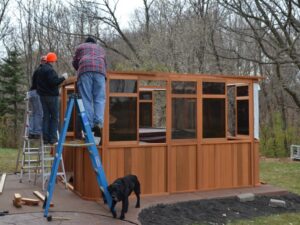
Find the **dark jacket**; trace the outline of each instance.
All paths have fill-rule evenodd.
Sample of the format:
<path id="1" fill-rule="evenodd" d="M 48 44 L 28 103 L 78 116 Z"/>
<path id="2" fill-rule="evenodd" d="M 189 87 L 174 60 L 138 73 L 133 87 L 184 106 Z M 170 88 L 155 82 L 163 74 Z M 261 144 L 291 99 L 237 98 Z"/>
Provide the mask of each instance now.
<path id="1" fill-rule="evenodd" d="M 37 88 L 37 80 L 38 70 L 41 68 L 42 64 L 40 64 L 38 68 L 34 71 L 32 78 L 32 80 L 30 90 L 33 91 L 31 90 L 36 90 Z"/>
<path id="2" fill-rule="evenodd" d="M 40 96 L 58 96 L 59 94 L 59 85 L 66 79 L 63 77 L 58 77 L 57 73 L 56 72 L 53 68 L 51 64 L 47 63 L 42 65 L 41 65 L 37 72 L 37 91 Z"/>

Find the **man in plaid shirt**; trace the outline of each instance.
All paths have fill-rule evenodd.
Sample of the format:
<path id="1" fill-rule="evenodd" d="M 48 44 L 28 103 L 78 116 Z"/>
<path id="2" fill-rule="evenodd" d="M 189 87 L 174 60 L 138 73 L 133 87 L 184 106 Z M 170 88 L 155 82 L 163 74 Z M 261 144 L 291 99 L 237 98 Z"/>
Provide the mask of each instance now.
<path id="1" fill-rule="evenodd" d="M 85 41 L 85 43 L 80 44 L 76 49 L 72 64 L 76 71 L 78 76 L 77 85 L 80 94 L 85 108 L 86 113 L 93 131 L 95 132 L 95 136 L 101 137 L 104 118 L 105 100 L 106 99 L 105 92 L 106 62 L 105 56 L 105 52 L 102 47 L 97 44 L 95 39 L 88 37 Z"/>

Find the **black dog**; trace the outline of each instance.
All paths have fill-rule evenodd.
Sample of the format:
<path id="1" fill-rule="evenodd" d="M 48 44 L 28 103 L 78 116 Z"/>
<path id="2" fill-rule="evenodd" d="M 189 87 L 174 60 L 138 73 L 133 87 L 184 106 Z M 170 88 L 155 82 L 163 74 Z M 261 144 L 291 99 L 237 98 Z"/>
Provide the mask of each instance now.
<path id="1" fill-rule="evenodd" d="M 128 198 L 132 192 L 133 190 L 137 198 L 136 206 L 134 207 L 139 208 L 140 206 L 140 184 L 136 175 L 128 175 L 122 178 L 119 178 L 112 183 L 112 184 L 107 187 L 108 192 L 111 194 L 112 200 L 111 212 L 112 212 L 114 218 L 118 217 L 115 210 L 115 206 L 117 202 L 122 201 L 122 209 L 120 217 L 123 220 L 125 218 L 125 214 L 128 210 L 128 206 L 129 202 L 128 203 Z"/>

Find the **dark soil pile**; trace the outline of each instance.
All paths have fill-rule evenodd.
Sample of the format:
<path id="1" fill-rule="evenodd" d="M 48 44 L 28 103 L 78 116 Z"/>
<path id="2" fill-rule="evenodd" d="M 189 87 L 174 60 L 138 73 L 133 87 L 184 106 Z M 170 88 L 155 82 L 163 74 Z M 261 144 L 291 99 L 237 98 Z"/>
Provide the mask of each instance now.
<path id="1" fill-rule="evenodd" d="M 254 201 L 242 203 L 235 197 L 219 199 L 203 200 L 191 201 L 168 205 L 160 204 L 156 206 L 145 209 L 139 214 L 139 219 L 142 225 L 187 225 L 195 223 L 220 225 L 232 221 L 242 219 L 249 219 L 260 216 L 266 216 L 274 214 L 285 213 L 300 212 L 300 196 L 295 194 L 289 193 L 289 194 L 278 196 L 256 196 Z M 269 206 L 270 198 L 286 201 L 286 208 L 276 207 L 276 208 Z"/>

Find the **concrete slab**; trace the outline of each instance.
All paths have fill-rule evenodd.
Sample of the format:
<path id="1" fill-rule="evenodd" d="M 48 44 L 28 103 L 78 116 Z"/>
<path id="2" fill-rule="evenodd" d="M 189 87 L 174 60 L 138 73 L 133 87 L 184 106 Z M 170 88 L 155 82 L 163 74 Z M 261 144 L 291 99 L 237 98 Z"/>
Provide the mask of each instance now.
<path id="1" fill-rule="evenodd" d="M 134 208 L 136 200 L 134 194 L 130 199 L 129 210 L 124 221 L 112 218 L 108 208 L 102 201 L 96 202 L 83 200 L 71 191 L 65 189 L 61 183 L 58 183 L 55 188 L 53 199 L 54 207 L 50 208 L 49 212 L 52 216 L 72 218 L 69 220 L 62 220 L 52 221 L 51 224 L 56 224 L 65 225 L 72 224 L 77 225 L 81 224 L 90 225 L 110 225 L 139 224 L 138 217 L 139 212 L 144 208 L 162 203 L 165 204 L 170 204 L 183 201 L 230 197 L 245 193 L 252 193 L 256 195 L 277 195 L 287 193 L 286 190 L 269 185 L 263 185 L 259 187 L 249 188 L 241 188 L 224 190 L 196 192 L 165 195 L 153 196 L 142 196 L 141 201 L 141 208 L 139 209 Z M 37 190 L 43 193 L 40 186 L 36 186 L 24 179 L 23 183 L 19 183 L 18 175 L 8 175 L 6 179 L 5 187 L 1 196 L 0 194 L 0 211 L 9 210 L 9 214 L 0 218 L 0 225 L 12 224 L 19 225 L 28 224 L 32 225 L 39 224 L 37 225 L 50 224 L 43 216 L 42 202 L 39 206 L 24 206 L 18 209 L 13 206 L 12 201 L 14 193 L 20 193 L 24 197 L 35 198 L 33 191 Z M 118 203 L 116 208 L 119 216 L 120 214 L 122 203 Z"/>
<path id="2" fill-rule="evenodd" d="M 253 201 L 255 200 L 255 195 L 252 193 L 243 193 L 245 194 L 241 194 L 237 195 L 237 197 L 240 202 L 244 202 Z"/>
<path id="3" fill-rule="evenodd" d="M 130 224 L 127 222 L 112 218 L 112 216 L 108 209 L 108 207 L 101 202 L 87 201 L 83 200 L 78 196 L 69 190 L 65 189 L 64 185 L 59 182 L 55 187 L 53 198 L 54 207 L 51 207 L 49 211 L 49 215 L 60 217 L 64 217 L 71 218 L 71 220 L 63 221 L 52 221 L 52 224 L 94 224 L 109 225 L 114 224 L 119 225 Z M 19 183 L 19 179 L 17 175 L 8 175 L 6 181 L 4 190 L 2 195 L 0 195 L 0 211 L 8 210 L 10 214 L 0 217 L 0 224 L 14 224 L 19 225 L 28 224 L 32 225 L 37 224 L 43 225 L 44 224 L 50 224 L 43 216 L 42 201 L 39 206 L 30 206 L 22 205 L 22 208 L 15 208 L 12 203 L 14 193 L 20 193 L 22 197 L 35 198 L 33 191 L 37 190 L 44 194 L 40 186 L 36 186 L 24 179 L 23 183 Z"/>

